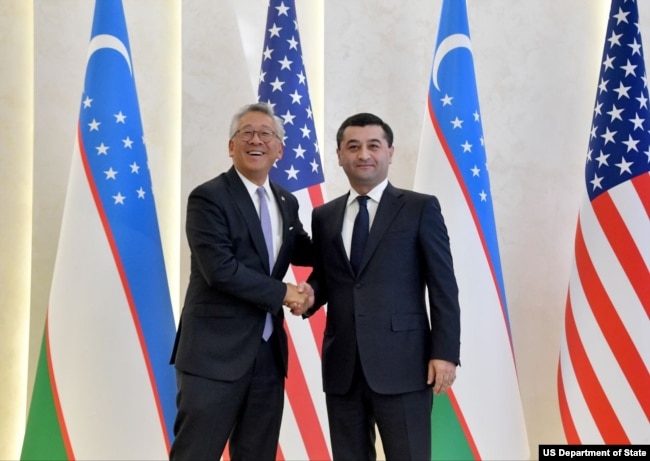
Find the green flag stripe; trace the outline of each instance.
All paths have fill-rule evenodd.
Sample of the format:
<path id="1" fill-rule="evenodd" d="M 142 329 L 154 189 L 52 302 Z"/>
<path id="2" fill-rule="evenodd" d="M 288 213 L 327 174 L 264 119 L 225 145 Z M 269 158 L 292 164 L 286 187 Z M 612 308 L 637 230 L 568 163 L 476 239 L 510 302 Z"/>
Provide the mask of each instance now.
<path id="1" fill-rule="evenodd" d="M 432 460 L 437 461 L 466 461 L 475 460 L 468 440 L 447 393 L 434 397 L 434 402 L 432 414 Z"/>
<path id="2" fill-rule="evenodd" d="M 21 461 L 29 461 L 44 460 L 51 461 L 68 459 L 55 405 L 48 365 L 48 360 L 46 336 L 44 333 L 41 347 L 26 429 L 21 456 Z"/>

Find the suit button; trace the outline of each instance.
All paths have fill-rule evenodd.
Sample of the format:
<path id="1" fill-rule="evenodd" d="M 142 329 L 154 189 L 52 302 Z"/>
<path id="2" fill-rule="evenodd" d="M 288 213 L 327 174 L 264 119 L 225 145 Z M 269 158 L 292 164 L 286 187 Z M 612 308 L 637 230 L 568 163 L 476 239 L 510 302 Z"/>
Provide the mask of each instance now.
<path id="1" fill-rule="evenodd" d="M 363 284 L 360 282 L 356 282 L 354 286 L 357 290 L 358 289 L 362 288 Z"/>

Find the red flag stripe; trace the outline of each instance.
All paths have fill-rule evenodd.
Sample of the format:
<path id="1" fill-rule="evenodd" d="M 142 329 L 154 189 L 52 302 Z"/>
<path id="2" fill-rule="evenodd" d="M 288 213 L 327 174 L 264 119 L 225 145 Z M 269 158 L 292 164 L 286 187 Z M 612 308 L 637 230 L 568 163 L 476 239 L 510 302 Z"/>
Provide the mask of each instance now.
<path id="1" fill-rule="evenodd" d="M 633 184 L 639 196 L 639 197 L 643 197 L 642 203 L 646 211 L 646 215 L 650 218 L 650 173 L 646 173 L 638 176 L 632 180 L 632 184 Z"/>
<path id="2" fill-rule="evenodd" d="M 649 387 L 650 375 L 641 355 L 620 317 L 591 260 L 581 229 L 576 239 L 576 263 L 588 302 L 608 344 L 647 417 L 650 418 L 650 392 Z M 647 268 L 637 248 L 609 194 L 605 193 L 592 202 L 597 217 L 628 277 L 636 282 L 648 284 L 650 280 Z M 632 265 L 634 269 L 630 271 L 628 265 Z M 634 280 L 631 272 L 636 272 Z M 640 291 L 648 291 L 645 287 Z"/>
<path id="3" fill-rule="evenodd" d="M 558 392 L 558 396 L 561 418 L 566 438 L 567 443 L 572 444 L 580 444 L 581 441 L 574 423 L 567 399 L 564 384 L 564 376 L 562 372 L 562 360 L 558 364 L 558 374 L 557 378 Z M 567 296 L 566 310 L 565 317 L 571 309 L 570 296 Z"/>
<path id="4" fill-rule="evenodd" d="M 579 334 L 572 309 L 566 311 L 565 325 L 569 356 L 578 382 L 593 418 L 600 431 L 605 443 L 629 443 L 627 436 L 615 412 L 594 371 Z M 575 253 L 577 270 L 584 289 L 584 293 L 600 327 L 603 328 L 602 322 L 605 314 L 598 315 L 597 311 L 608 311 L 601 304 L 611 306 L 611 302 L 596 273 L 588 253 L 584 240 L 580 223 L 576 234 Z"/>

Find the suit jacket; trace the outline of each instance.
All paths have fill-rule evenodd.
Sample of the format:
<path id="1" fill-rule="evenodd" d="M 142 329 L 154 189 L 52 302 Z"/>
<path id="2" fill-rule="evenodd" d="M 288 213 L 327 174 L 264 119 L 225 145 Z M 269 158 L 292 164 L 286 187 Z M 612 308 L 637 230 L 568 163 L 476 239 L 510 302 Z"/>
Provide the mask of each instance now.
<path id="1" fill-rule="evenodd" d="M 267 311 L 273 314 L 275 333 L 278 337 L 286 376 L 288 354 L 286 333 L 283 326 L 284 315 L 282 305 L 287 290 L 282 280 L 290 264 L 311 266 L 312 260 L 311 240 L 299 220 L 297 199 L 288 191 L 274 184 L 271 187 L 282 216 L 282 244 L 271 275 L 269 277 L 269 259 L 259 218 L 250 196 L 233 166 L 229 171 L 195 188 L 189 195 L 187 208 L 186 233 L 191 252 L 191 274 L 171 359 L 178 370 L 212 379 L 229 381 L 238 379 L 248 370 L 256 356 L 261 340 Z"/>
<path id="2" fill-rule="evenodd" d="M 316 292 L 316 304 L 306 315 L 310 315 L 323 304 L 328 303 L 322 353 L 323 386 L 326 393 L 341 394 L 347 391 L 352 380 L 357 354 L 369 386 L 378 393 L 391 395 L 425 389 L 429 359 L 437 358 L 459 363 L 460 335 L 460 309 L 448 235 L 437 197 L 395 188 L 389 182 L 382 196 L 371 228 L 358 275 L 354 274 L 344 247 L 341 232 L 348 194 L 315 208 L 312 215 L 312 236 L 316 253 L 314 268 L 309 280 Z M 426 291 L 428 287 L 428 310 Z"/>

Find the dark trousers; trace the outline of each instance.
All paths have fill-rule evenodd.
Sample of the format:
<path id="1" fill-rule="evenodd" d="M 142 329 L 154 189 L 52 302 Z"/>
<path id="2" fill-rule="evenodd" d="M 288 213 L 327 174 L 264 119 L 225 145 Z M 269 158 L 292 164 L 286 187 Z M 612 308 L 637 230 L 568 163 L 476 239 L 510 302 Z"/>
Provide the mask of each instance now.
<path id="1" fill-rule="evenodd" d="M 431 387 L 427 387 L 420 391 L 391 395 L 378 394 L 370 388 L 364 376 L 358 358 L 357 365 L 350 390 L 344 395 L 327 394 L 326 399 L 333 457 L 334 461 L 376 461 L 375 438 L 375 426 L 379 432 L 387 461 L 431 460 L 431 414 L 433 398 Z"/>
<path id="2" fill-rule="evenodd" d="M 181 461 L 220 460 L 227 442 L 231 461 L 249 460 L 271 461 L 276 459 L 284 400 L 284 378 L 273 345 L 273 337 L 267 342 L 261 341 L 258 355 L 251 369 L 241 378 L 235 381 L 217 381 L 177 371 L 178 392 L 177 397 L 178 412 L 174 427 L 175 439 L 171 447 L 170 460 Z"/>

